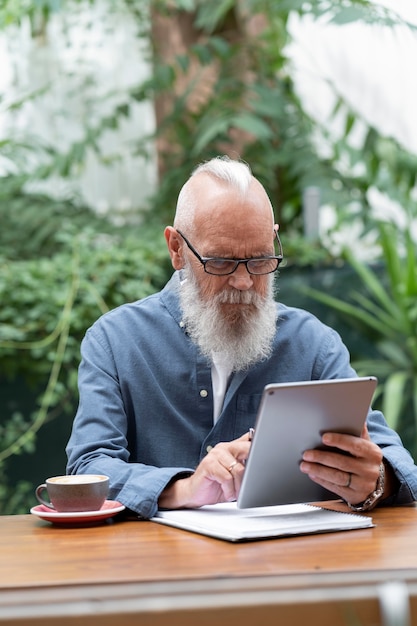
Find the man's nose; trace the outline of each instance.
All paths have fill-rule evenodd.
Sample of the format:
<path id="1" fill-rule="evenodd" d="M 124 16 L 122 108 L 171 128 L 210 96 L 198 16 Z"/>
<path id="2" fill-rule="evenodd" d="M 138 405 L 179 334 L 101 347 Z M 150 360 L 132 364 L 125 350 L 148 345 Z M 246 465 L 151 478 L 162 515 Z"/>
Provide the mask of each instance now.
<path id="1" fill-rule="evenodd" d="M 234 273 L 230 275 L 229 280 L 229 285 L 239 290 L 247 290 L 251 288 L 253 284 L 253 280 L 251 275 L 247 270 L 245 263 L 240 263 Z"/>

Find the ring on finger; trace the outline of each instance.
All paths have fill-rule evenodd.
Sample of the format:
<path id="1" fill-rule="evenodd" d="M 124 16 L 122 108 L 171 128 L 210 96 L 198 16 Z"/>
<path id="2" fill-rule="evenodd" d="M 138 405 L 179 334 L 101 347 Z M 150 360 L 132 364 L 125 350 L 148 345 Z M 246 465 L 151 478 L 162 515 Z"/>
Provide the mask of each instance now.
<path id="1" fill-rule="evenodd" d="M 234 467 L 238 464 L 238 461 L 236 460 L 227 468 L 230 473 L 232 474 L 232 471 Z"/>
<path id="2" fill-rule="evenodd" d="M 345 488 L 350 488 L 351 483 L 352 479 L 352 473 L 348 473 L 348 477 L 347 482 L 345 486 Z"/>

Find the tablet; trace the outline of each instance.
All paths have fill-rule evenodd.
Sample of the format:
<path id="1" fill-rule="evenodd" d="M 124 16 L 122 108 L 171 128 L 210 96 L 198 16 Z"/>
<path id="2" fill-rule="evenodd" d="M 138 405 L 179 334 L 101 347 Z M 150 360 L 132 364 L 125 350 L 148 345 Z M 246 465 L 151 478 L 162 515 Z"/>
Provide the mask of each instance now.
<path id="1" fill-rule="evenodd" d="M 368 413 L 377 382 L 375 377 L 356 378 L 323 380 L 277 384 L 268 384 L 264 389 L 255 424 L 255 430 L 237 502 L 238 508 L 244 508 L 296 503 L 306 503 L 334 499 L 340 497 L 315 483 L 298 469 L 305 449 L 324 448 L 320 438 L 324 432 L 336 432 L 360 436 L 365 421 Z"/>

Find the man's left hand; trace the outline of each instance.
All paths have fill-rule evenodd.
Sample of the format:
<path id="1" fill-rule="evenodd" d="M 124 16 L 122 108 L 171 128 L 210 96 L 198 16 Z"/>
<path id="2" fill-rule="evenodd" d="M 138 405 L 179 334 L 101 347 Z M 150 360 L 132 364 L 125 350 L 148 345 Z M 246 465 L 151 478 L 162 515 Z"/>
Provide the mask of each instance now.
<path id="1" fill-rule="evenodd" d="M 379 469 L 382 459 L 381 449 L 371 441 L 365 424 L 361 437 L 335 433 L 325 433 L 322 438 L 322 443 L 334 450 L 325 450 L 313 449 L 305 451 L 299 469 L 314 481 L 352 504 L 363 502 L 375 489 L 379 473 Z"/>

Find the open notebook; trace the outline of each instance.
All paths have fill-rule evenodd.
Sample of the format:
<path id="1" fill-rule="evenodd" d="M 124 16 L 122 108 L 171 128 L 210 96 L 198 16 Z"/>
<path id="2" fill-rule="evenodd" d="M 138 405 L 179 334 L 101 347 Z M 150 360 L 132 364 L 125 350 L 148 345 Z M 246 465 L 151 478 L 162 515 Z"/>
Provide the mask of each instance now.
<path id="1" fill-rule="evenodd" d="M 235 503 L 222 503 L 214 505 L 209 505 L 196 509 L 168 510 L 161 510 L 150 520 L 155 522 L 233 542 L 239 542 L 260 539 L 284 537 L 299 535 L 324 533 L 373 527 L 372 517 L 351 513 L 339 512 L 307 504 L 296 504 L 261 507 L 246 509 L 238 509 Z"/>

